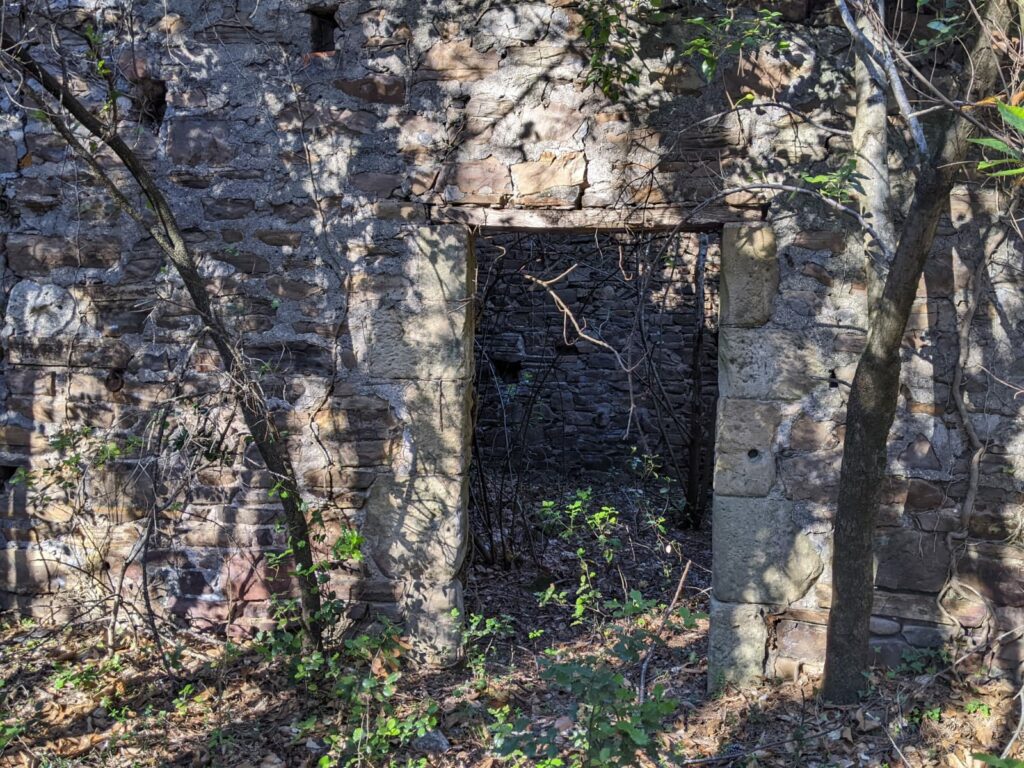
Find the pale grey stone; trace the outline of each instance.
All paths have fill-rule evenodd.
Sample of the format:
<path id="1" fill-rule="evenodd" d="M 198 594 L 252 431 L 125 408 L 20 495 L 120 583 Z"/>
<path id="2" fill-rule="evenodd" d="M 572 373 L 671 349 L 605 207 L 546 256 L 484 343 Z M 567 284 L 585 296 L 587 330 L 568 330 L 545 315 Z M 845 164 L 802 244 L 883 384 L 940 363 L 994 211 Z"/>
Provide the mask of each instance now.
<path id="1" fill-rule="evenodd" d="M 791 516 L 791 506 L 786 500 L 739 498 L 716 495 L 713 505 L 713 525 L 712 544 L 715 555 L 713 566 L 713 585 L 715 598 L 725 601 L 786 605 L 804 596 L 824 569 L 822 559 L 806 534 L 796 529 Z"/>
<path id="2" fill-rule="evenodd" d="M 723 228 L 721 248 L 720 296 L 721 304 L 720 314 L 722 326 L 761 327 L 770 319 L 775 298 L 779 288 L 779 267 L 774 233 L 770 225 L 730 224 Z"/>
<path id="3" fill-rule="evenodd" d="M 768 637 L 764 606 L 748 604 L 738 604 L 722 602 L 712 597 L 710 608 L 710 626 L 708 672 L 708 690 L 714 692 L 729 684 L 745 685 L 754 683 L 763 677 Z"/>
<path id="4" fill-rule="evenodd" d="M 740 398 L 761 399 L 796 400 L 817 388 L 828 388 L 829 370 L 823 359 L 821 347 L 812 336 L 792 331 L 753 329 L 722 326 L 719 335 L 719 386 L 721 395 Z"/>
<path id="5" fill-rule="evenodd" d="M 41 285 L 29 280 L 22 280 L 13 287 L 8 300 L 5 335 L 25 336 L 39 338 L 50 338 L 63 335 L 70 329 L 77 313 L 77 304 L 70 292 L 56 285 L 50 284 Z"/>
<path id="6" fill-rule="evenodd" d="M 766 496 L 774 484 L 776 473 L 773 445 L 777 429 L 781 420 L 781 409 L 778 403 L 723 398 L 719 401 L 714 485 L 716 493 L 728 496 Z"/>

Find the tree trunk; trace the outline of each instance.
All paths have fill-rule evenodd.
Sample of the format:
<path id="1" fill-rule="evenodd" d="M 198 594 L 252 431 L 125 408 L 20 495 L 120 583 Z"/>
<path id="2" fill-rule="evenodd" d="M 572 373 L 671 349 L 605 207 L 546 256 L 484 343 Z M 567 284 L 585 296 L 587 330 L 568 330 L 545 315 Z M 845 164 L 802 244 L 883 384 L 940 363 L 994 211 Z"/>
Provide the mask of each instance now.
<path id="1" fill-rule="evenodd" d="M 958 168 L 966 157 L 972 125 L 953 114 L 935 158 L 921 169 L 892 263 L 877 302 L 870 313 L 866 348 L 859 361 L 848 402 L 832 561 L 832 598 L 827 637 L 824 696 L 835 704 L 856 702 L 869 662 L 869 643 L 874 584 L 874 533 L 886 465 L 888 435 L 895 415 L 900 377 L 902 339 L 938 221 L 946 208 Z M 971 55 L 974 68 L 973 84 L 983 95 L 990 92 L 998 80 L 998 62 L 985 29 L 980 30 Z M 990 0 L 984 17 L 988 29 L 1007 29 L 1009 18 L 1006 0 Z"/>

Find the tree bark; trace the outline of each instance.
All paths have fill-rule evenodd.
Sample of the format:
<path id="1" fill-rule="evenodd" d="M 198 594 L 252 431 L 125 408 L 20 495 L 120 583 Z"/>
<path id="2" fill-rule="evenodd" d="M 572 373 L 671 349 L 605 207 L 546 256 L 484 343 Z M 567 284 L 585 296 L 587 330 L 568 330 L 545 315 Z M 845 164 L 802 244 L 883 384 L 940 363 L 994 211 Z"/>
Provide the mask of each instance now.
<path id="1" fill-rule="evenodd" d="M 58 132 L 81 152 L 122 209 L 149 232 L 168 257 L 182 280 L 193 304 L 205 323 L 228 376 L 245 424 L 268 470 L 276 478 L 300 590 L 301 621 L 307 642 L 316 647 L 321 646 L 323 625 L 319 584 L 314 565 L 308 525 L 294 470 L 285 443 L 274 424 L 262 390 L 250 371 L 242 350 L 233 341 L 212 303 L 208 288 L 199 271 L 198 265 L 184 238 L 172 208 L 148 170 L 113 128 L 105 125 L 62 83 L 33 58 L 24 47 L 5 34 L 0 37 L 3 52 L 25 76 L 37 82 L 75 121 L 112 150 L 136 182 L 153 210 L 158 223 L 148 227 L 145 218 L 117 188 L 90 154 L 82 148 L 58 114 L 47 115 Z"/>
<path id="2" fill-rule="evenodd" d="M 832 561 L 832 598 L 827 637 L 824 697 L 835 703 L 851 703 L 857 700 L 869 662 L 870 621 L 874 586 L 874 533 L 886 465 L 888 435 L 895 415 L 900 377 L 902 339 L 939 219 L 946 208 L 959 165 L 965 159 L 973 126 L 955 114 L 951 116 L 935 158 L 921 168 L 892 263 L 877 302 L 869 316 L 867 344 L 857 366 L 848 402 Z M 971 53 L 976 88 L 983 93 L 990 92 L 998 80 L 998 61 L 983 27 Z M 991 0 L 986 9 L 985 28 L 1006 29 L 1010 21 L 1006 0 Z"/>

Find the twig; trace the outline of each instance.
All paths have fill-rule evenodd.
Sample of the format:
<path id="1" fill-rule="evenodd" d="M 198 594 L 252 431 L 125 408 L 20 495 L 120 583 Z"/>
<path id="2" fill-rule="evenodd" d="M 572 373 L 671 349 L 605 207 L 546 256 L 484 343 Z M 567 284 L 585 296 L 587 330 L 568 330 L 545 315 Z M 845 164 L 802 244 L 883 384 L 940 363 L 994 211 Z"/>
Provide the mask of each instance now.
<path id="1" fill-rule="evenodd" d="M 687 560 L 672 599 L 663 614 L 658 626 L 653 635 L 642 661 L 638 686 L 638 703 L 643 705 L 646 694 L 646 681 L 647 671 L 655 649 L 657 641 L 668 619 L 675 607 L 682 593 L 691 566 L 692 560 Z"/>
<path id="2" fill-rule="evenodd" d="M 1013 747 L 1024 728 L 1024 685 L 1018 691 L 1015 697 L 1020 700 L 1020 714 L 1017 725 L 1013 734 L 1000 756 L 1004 760 L 1010 756 Z"/>

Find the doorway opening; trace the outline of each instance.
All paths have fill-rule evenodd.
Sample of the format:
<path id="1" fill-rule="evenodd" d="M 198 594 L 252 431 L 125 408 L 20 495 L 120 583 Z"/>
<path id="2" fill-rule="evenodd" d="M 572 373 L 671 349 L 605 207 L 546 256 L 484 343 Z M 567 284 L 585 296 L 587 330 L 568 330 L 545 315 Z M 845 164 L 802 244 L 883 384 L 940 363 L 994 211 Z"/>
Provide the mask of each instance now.
<path id="1" fill-rule="evenodd" d="M 619 516 L 641 507 L 664 527 L 697 528 L 704 523 L 711 489 L 717 380 L 718 237 L 706 232 L 491 232 L 475 239 L 477 269 L 473 459 L 470 475 L 470 500 L 476 556 L 487 563 L 507 567 L 526 556 L 535 558 L 555 526 L 576 525 L 572 510 L 609 508 Z"/>

